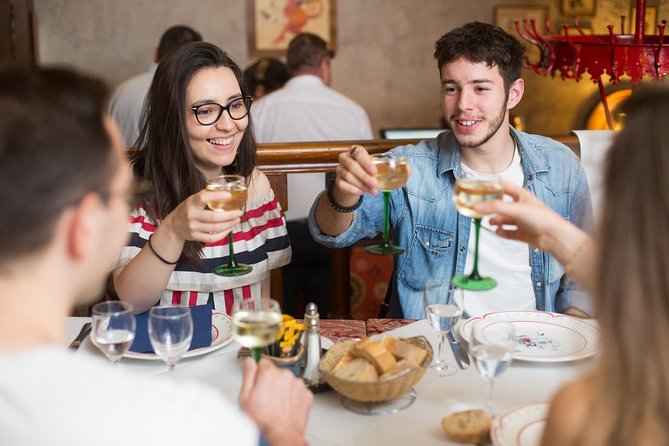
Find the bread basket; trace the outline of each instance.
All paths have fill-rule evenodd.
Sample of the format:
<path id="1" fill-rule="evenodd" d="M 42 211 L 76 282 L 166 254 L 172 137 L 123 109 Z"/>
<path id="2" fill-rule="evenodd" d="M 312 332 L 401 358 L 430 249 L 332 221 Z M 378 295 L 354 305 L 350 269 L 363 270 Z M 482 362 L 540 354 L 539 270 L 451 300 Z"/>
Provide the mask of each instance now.
<path id="1" fill-rule="evenodd" d="M 372 382 L 364 382 L 346 381 L 334 375 L 332 371 L 343 355 L 359 340 L 347 340 L 336 343 L 326 354 L 321 361 L 319 367 L 322 377 L 338 393 L 353 400 L 363 402 L 374 402 L 387 401 L 397 398 L 410 390 L 422 377 L 432 361 L 433 355 L 431 346 L 425 337 L 421 336 L 403 339 L 429 352 L 420 367 L 410 368 L 407 372 L 399 374 L 390 378 Z"/>

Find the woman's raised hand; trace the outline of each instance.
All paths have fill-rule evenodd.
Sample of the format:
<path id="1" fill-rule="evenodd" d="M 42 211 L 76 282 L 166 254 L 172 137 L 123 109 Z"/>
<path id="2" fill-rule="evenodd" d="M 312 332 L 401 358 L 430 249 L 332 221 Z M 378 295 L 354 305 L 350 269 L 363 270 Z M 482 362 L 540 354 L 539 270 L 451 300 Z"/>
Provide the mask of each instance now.
<path id="1" fill-rule="evenodd" d="M 179 238 L 185 241 L 190 240 L 206 243 L 214 243 L 226 237 L 233 227 L 239 223 L 243 214 L 242 210 L 220 211 L 214 212 L 207 207 L 208 202 L 228 199 L 231 193 L 224 191 L 211 191 L 204 189 L 189 197 L 181 203 L 166 217 L 161 226 L 166 225 Z"/>

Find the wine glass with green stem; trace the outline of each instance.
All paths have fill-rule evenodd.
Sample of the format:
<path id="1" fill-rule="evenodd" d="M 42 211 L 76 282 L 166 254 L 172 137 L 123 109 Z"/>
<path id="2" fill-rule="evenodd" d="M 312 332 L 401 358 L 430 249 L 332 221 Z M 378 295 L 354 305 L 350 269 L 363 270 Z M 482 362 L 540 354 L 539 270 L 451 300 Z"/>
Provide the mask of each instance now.
<path id="1" fill-rule="evenodd" d="M 230 195 L 227 199 L 211 201 L 207 203 L 207 207 L 212 210 L 221 212 L 223 211 L 242 210 L 246 204 L 248 192 L 248 189 L 244 177 L 240 175 L 222 175 L 211 178 L 207 182 L 206 189 L 212 191 L 228 191 Z M 223 276 L 238 276 L 248 274 L 254 268 L 250 265 L 238 263 L 235 258 L 233 243 L 233 236 L 232 229 L 228 235 L 229 255 L 229 260 L 227 264 L 217 266 L 213 269 L 215 274 Z"/>
<path id="2" fill-rule="evenodd" d="M 263 347 L 271 344 L 277 340 L 280 334 L 282 322 L 282 316 L 280 306 L 278 302 L 272 299 L 264 299 L 260 302 L 250 299 L 243 299 L 233 304 L 232 313 L 232 334 L 234 339 L 241 345 L 250 349 L 256 362 L 260 360 Z"/>
<path id="3" fill-rule="evenodd" d="M 482 277 L 478 270 L 479 248 L 479 238 L 481 225 L 481 221 L 484 215 L 477 212 L 474 207 L 478 202 L 503 198 L 503 189 L 498 177 L 484 178 L 479 178 L 464 174 L 456 180 L 453 199 L 455 205 L 459 213 L 465 216 L 470 217 L 474 220 L 475 240 L 473 268 L 471 273 L 453 276 L 452 283 L 456 286 L 465 290 L 476 291 L 483 291 L 491 289 L 495 287 L 497 283 L 495 279 L 490 277 Z"/>
<path id="4" fill-rule="evenodd" d="M 393 246 L 390 239 L 389 230 L 389 217 L 390 197 L 391 191 L 399 188 L 405 185 L 408 180 L 409 174 L 409 169 L 407 157 L 385 153 L 387 154 L 376 154 L 371 156 L 373 162 L 377 170 L 376 177 L 379 183 L 379 187 L 383 194 L 384 206 L 384 222 L 381 243 L 377 245 L 370 246 L 365 249 L 372 254 L 379 255 L 394 255 L 404 253 L 404 248 Z"/>

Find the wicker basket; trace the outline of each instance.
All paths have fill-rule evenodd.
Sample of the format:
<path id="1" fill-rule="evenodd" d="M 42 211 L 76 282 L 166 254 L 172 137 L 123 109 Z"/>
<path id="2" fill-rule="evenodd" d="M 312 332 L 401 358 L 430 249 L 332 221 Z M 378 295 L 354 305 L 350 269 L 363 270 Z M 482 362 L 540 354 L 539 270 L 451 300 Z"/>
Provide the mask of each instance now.
<path id="1" fill-rule="evenodd" d="M 407 373 L 402 373 L 389 379 L 380 380 L 375 382 L 357 382 L 343 380 L 332 373 L 333 369 L 345 353 L 358 341 L 354 340 L 348 340 L 336 343 L 326 354 L 319 364 L 320 371 L 325 381 L 340 394 L 353 400 L 364 402 L 375 402 L 392 400 L 402 395 L 408 391 L 421 379 L 432 360 L 433 354 L 430 344 L 423 336 L 403 339 L 429 352 L 420 367 L 408 369 Z"/>

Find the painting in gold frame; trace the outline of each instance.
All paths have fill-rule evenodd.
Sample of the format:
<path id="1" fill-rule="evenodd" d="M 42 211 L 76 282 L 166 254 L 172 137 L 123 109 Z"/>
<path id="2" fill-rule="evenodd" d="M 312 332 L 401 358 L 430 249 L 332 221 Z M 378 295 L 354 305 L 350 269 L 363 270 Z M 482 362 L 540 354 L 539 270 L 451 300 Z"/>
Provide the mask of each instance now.
<path id="1" fill-rule="evenodd" d="M 576 16 L 594 16 L 596 8 L 596 0 L 562 0 L 562 14 L 569 17 Z"/>
<path id="2" fill-rule="evenodd" d="M 247 0 L 247 34 L 250 57 L 273 56 L 283 56 L 290 40 L 296 35 L 302 32 L 310 32 L 318 35 L 328 42 L 328 47 L 334 50 L 336 46 L 336 0 Z"/>

